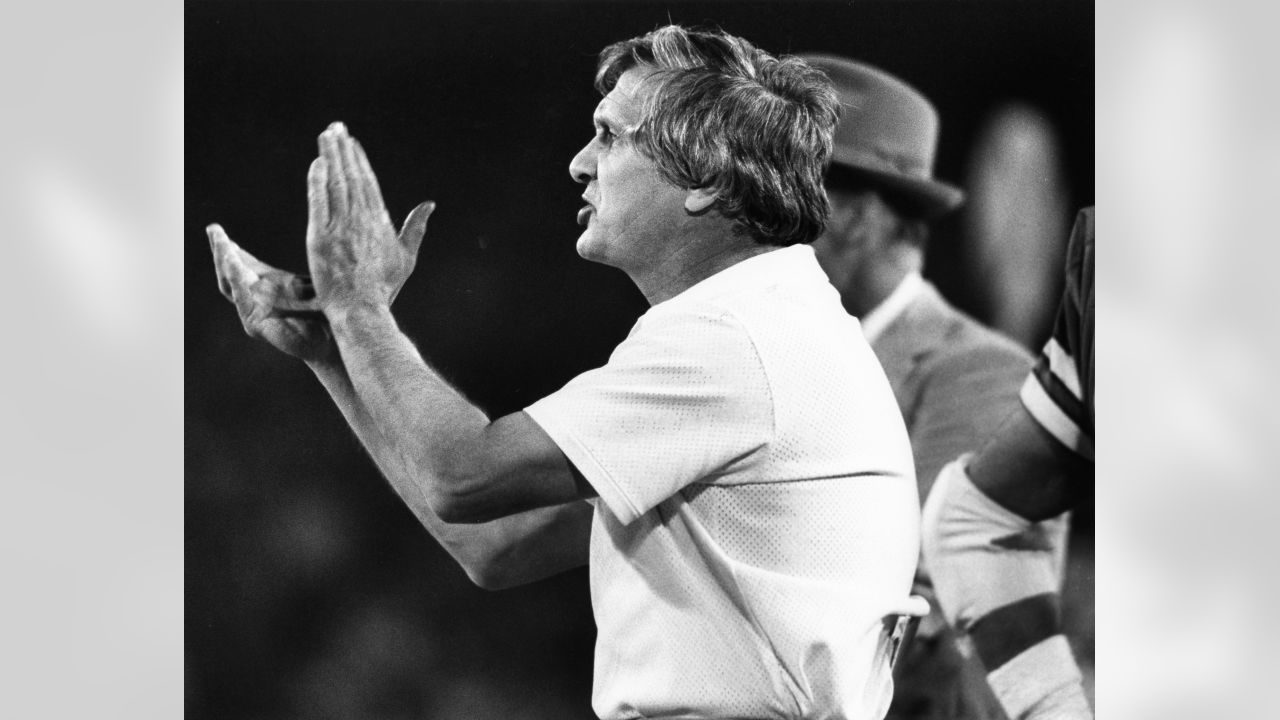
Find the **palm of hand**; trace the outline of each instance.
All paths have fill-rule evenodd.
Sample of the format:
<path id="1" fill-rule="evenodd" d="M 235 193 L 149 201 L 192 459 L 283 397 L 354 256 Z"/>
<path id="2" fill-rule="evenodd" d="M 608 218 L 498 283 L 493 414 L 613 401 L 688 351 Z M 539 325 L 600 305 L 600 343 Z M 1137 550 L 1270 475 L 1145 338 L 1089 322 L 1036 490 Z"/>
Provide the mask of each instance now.
<path id="1" fill-rule="evenodd" d="M 318 360 L 329 356 L 335 348 L 331 334 L 322 314 L 317 312 L 292 314 L 280 309 L 290 300 L 301 300 L 296 296 L 290 294 L 295 274 L 272 269 L 280 277 L 264 275 L 251 288 L 252 307 L 251 314 L 258 329 L 258 336 L 281 351 L 303 360 Z"/>
<path id="2" fill-rule="evenodd" d="M 366 302 L 389 306 L 413 270 L 429 217 L 436 206 L 429 200 L 411 210 L 398 236 L 390 221 L 376 179 L 361 146 L 340 124 L 334 124 L 319 137 L 320 155 L 312 164 L 308 177 L 309 216 L 306 243 L 315 288 L 306 278 L 267 265 L 235 244 L 216 223 L 208 229 L 221 293 L 235 304 L 246 334 L 264 339 L 275 348 L 304 360 L 318 360 L 332 356 L 336 348 L 324 310 Z"/>

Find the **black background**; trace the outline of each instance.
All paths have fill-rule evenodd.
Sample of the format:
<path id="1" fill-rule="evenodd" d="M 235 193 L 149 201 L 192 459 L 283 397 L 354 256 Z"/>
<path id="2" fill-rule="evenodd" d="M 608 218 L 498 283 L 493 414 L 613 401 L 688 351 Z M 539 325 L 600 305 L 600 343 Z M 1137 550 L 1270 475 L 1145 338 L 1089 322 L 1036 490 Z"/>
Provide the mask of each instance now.
<path id="1" fill-rule="evenodd" d="M 836 52 L 878 65 L 909 81 L 934 101 L 944 122 L 935 174 L 957 183 L 965 177 L 971 141 L 994 107 L 1012 100 L 1029 103 L 1050 118 L 1061 141 L 1071 208 L 1092 203 L 1094 188 L 1093 7 L 1091 3 L 456 3 L 188 3 L 186 7 L 185 273 L 186 557 L 187 717 L 588 717 L 593 629 L 584 569 L 525 588 L 489 594 L 473 587 L 395 498 L 305 367 L 244 336 L 231 306 L 218 293 L 202 227 L 220 221 L 234 240 L 270 264 L 304 269 L 305 172 L 316 151 L 314 138 L 332 120 L 343 120 L 367 150 L 393 217 L 400 218 L 421 199 L 438 201 L 415 274 L 396 302 L 397 318 L 427 356 L 470 397 L 494 415 L 519 409 L 605 358 L 646 304 L 621 272 L 581 261 L 574 252 L 581 188 L 568 177 L 568 160 L 590 136 L 595 56 L 603 46 L 667 23 L 718 25 L 772 52 Z M 937 224 L 927 272 L 959 306 L 981 313 L 975 282 L 956 272 L 967 246 L 961 214 Z"/>

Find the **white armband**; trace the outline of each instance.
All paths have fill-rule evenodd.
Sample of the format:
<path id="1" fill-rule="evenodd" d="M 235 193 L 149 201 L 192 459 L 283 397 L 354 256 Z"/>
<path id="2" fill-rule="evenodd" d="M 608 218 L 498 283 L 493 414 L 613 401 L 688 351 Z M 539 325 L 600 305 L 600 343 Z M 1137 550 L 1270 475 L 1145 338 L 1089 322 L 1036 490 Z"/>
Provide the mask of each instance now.
<path id="1" fill-rule="evenodd" d="M 1081 680 L 1081 676 L 1066 639 L 1061 635 L 1055 635 L 1031 647 L 987 675 L 988 682 L 1011 720 L 1087 720 L 1093 717 Z"/>
<path id="2" fill-rule="evenodd" d="M 1059 591 L 1061 586 L 1067 527 L 1066 516 L 1034 523 L 1002 507 L 973 485 L 965 470 L 966 456 L 947 464 L 939 474 L 923 508 L 923 542 L 924 564 L 932 579 L 939 603 L 948 622 L 963 632 L 991 611 L 1035 595 Z"/>

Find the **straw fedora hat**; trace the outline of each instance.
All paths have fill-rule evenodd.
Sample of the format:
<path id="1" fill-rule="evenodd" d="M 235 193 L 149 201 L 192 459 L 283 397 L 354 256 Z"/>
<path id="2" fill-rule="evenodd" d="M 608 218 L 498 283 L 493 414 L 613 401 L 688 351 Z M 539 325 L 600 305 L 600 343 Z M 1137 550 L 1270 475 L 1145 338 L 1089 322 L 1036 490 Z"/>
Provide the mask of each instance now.
<path id="1" fill-rule="evenodd" d="M 845 168 L 868 180 L 876 187 L 906 203 L 927 219 L 938 216 L 957 208 L 964 201 L 964 193 L 958 188 L 932 177 L 939 126 L 938 114 L 930 102 L 919 92 L 898 78 L 871 66 L 832 55 L 805 54 L 800 56 L 809 64 L 823 71 L 831 80 L 839 97 L 842 113 L 835 133 L 832 159 L 833 169 Z"/>

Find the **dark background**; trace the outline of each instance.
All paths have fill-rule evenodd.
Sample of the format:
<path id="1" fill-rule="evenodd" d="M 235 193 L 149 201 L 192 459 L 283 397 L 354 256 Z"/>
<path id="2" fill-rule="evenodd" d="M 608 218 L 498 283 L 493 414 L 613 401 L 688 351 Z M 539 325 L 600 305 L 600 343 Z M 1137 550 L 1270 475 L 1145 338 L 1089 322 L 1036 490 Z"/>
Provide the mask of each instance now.
<path id="1" fill-rule="evenodd" d="M 968 148 L 993 109 L 1012 100 L 1028 103 L 1050 119 L 1061 143 L 1069 207 L 1091 204 L 1094 190 L 1093 7 L 1091 3 L 456 3 L 188 3 L 186 7 L 185 265 L 186 709 L 188 718 L 466 717 L 589 718 L 593 626 L 584 569 L 525 588 L 490 594 L 474 588 L 388 489 L 306 367 L 243 335 L 233 309 L 218 293 L 202 227 L 220 221 L 234 240 L 270 264 L 304 269 L 305 175 L 320 130 L 341 119 L 366 147 L 394 218 L 425 198 L 438 201 L 416 272 L 395 304 L 401 326 L 444 373 L 492 415 L 515 411 L 604 360 L 646 305 L 620 272 L 582 262 L 573 251 L 581 188 L 568 178 L 568 160 L 590 136 L 595 56 L 603 46 L 667 23 L 718 25 L 773 52 L 836 51 L 880 66 L 911 82 L 935 102 L 944 121 L 936 174 L 959 184 L 973 162 Z M 970 245 L 962 212 L 936 225 L 927 273 L 958 305 L 982 317 L 981 280 L 959 273 Z M 1073 611 L 1091 628 L 1092 587 L 1085 608 Z"/>

